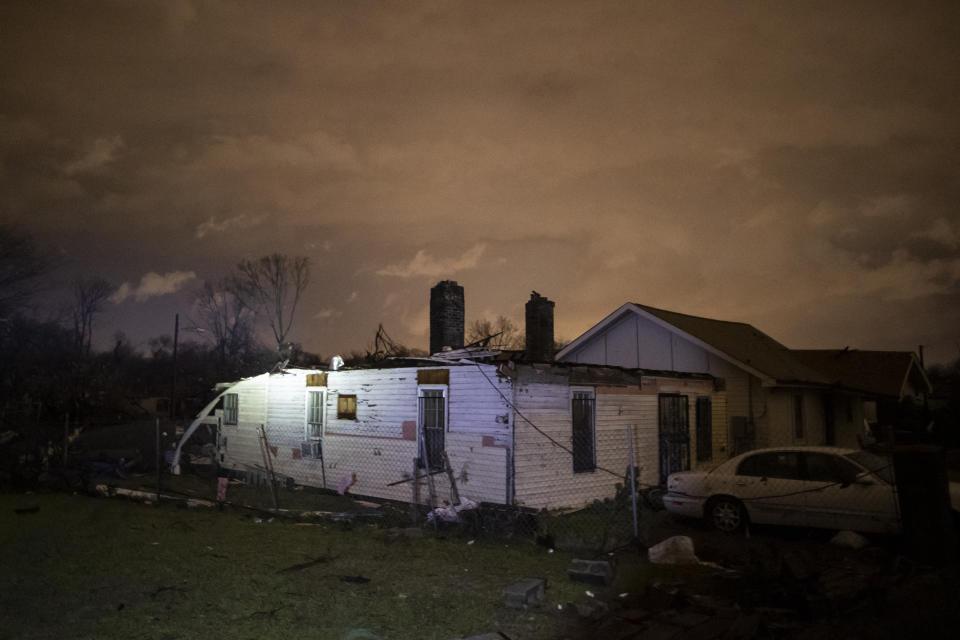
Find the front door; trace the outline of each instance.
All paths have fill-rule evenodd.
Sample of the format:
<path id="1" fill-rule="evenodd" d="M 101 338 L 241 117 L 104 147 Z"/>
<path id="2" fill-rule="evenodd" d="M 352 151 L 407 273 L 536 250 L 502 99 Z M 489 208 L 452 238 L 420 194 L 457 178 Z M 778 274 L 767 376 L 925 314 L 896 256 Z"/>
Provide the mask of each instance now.
<path id="1" fill-rule="evenodd" d="M 446 425 L 446 394 L 443 388 L 426 388 L 419 388 L 418 435 L 420 439 L 418 445 L 420 466 L 433 470 L 442 469 L 444 465 L 443 454 L 445 449 L 444 436 Z"/>
<path id="2" fill-rule="evenodd" d="M 672 473 L 690 469 L 690 453 L 689 412 L 688 399 L 685 395 L 673 394 L 659 394 L 659 440 L 660 484 L 666 484 L 667 476 Z"/>

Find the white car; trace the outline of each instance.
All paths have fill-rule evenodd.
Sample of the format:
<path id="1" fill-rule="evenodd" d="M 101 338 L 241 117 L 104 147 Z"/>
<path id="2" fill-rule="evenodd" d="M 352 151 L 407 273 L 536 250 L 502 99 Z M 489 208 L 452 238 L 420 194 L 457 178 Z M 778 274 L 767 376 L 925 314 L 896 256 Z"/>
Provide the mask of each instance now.
<path id="1" fill-rule="evenodd" d="M 709 471 L 673 473 L 668 477 L 664 505 L 671 513 L 706 519 L 715 529 L 730 532 L 740 529 L 746 522 L 855 530 L 864 532 L 897 533 L 901 530 L 898 506 L 893 485 L 893 472 L 890 460 L 867 451 L 826 447 L 785 447 L 754 450 L 734 457 Z"/>

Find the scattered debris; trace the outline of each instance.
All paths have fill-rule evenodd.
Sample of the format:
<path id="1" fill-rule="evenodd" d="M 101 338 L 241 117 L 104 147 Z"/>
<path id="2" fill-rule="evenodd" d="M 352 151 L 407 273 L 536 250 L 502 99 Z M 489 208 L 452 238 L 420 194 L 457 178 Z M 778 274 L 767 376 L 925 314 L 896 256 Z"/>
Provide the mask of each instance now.
<path id="1" fill-rule="evenodd" d="M 612 582 L 614 573 L 612 565 L 607 561 L 574 559 L 568 572 L 568 576 L 573 580 L 602 586 L 608 585 Z"/>
<path id="2" fill-rule="evenodd" d="M 324 555 L 305 562 L 292 565 L 278 571 L 278 573 L 287 573 L 301 570 L 320 564 L 327 563 L 336 559 L 337 558 L 332 558 L 328 555 Z"/>
<path id="3" fill-rule="evenodd" d="M 357 480 L 356 472 L 351 474 L 342 476 L 339 481 L 337 490 L 340 495 L 344 495 L 349 492 L 350 488 L 356 484 Z"/>
<path id="4" fill-rule="evenodd" d="M 831 544 L 856 550 L 861 549 L 869 545 L 869 540 L 862 535 L 852 531 L 844 530 L 837 533 L 830 541 Z"/>
<path id="5" fill-rule="evenodd" d="M 507 607 L 517 609 L 522 609 L 531 606 L 539 606 L 544 602 L 545 598 L 546 579 L 532 578 L 522 580 L 507 587 L 503 592 L 504 602 Z"/>
<path id="6" fill-rule="evenodd" d="M 585 618 L 597 618 L 607 613 L 609 609 L 605 602 L 598 600 L 597 601 L 588 603 L 579 603 L 574 605 L 574 608 L 578 616 Z"/>
<path id="7" fill-rule="evenodd" d="M 648 556 L 650 561 L 656 564 L 698 564 L 699 560 L 694 553 L 694 547 L 692 539 L 687 536 L 674 536 L 664 540 L 648 549 Z"/>
<path id="8" fill-rule="evenodd" d="M 458 522 L 460 518 L 459 516 L 460 512 L 477 509 L 480 506 L 475 502 L 466 498 L 462 498 L 460 504 L 453 506 L 448 506 L 438 507 L 430 511 L 427 515 L 427 521 L 432 523 L 434 519 L 443 522 Z"/>
<path id="9" fill-rule="evenodd" d="M 257 611 L 252 613 L 247 617 L 251 618 L 271 618 L 275 616 L 277 612 L 286 607 L 288 605 L 281 605 L 273 609 L 261 611 Z"/>

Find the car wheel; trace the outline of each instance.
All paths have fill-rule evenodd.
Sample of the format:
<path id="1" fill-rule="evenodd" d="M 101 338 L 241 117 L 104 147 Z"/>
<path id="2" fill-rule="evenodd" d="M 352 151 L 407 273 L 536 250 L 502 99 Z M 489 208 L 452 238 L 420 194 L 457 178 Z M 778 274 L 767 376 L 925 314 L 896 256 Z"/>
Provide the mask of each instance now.
<path id="1" fill-rule="evenodd" d="M 738 500 L 727 497 L 713 498 L 708 504 L 707 517 L 709 522 L 713 528 L 726 533 L 732 533 L 737 531 L 743 527 L 746 517 L 743 506 Z"/>

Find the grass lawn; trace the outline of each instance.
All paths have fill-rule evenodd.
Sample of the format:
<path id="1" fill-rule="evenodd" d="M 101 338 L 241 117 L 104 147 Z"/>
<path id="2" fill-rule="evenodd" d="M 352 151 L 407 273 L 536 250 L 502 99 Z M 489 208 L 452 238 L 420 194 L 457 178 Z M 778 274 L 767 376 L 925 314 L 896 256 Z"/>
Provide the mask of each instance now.
<path id="1" fill-rule="evenodd" d="M 259 514 L 235 511 L 189 510 L 171 505 L 149 506 L 120 500 L 61 494 L 16 495 L 0 493 L 0 638 L 258 638 L 363 638 L 362 628 L 384 639 L 451 639 L 500 629 L 513 638 L 559 638 L 570 619 L 557 605 L 588 600 L 584 587 L 565 576 L 572 554 L 551 553 L 527 540 L 478 539 L 472 544 L 456 533 L 437 540 L 429 530 L 423 537 L 387 541 L 384 530 L 373 525 L 328 523 L 308 525 L 278 520 L 256 523 Z M 546 607 L 520 612 L 502 607 L 502 588 L 524 577 L 544 577 L 548 581 Z M 593 592 L 608 596 L 628 586 L 621 583 Z M 636 585 L 644 577 L 635 569 L 623 572 Z M 312 561 L 318 562 L 292 571 L 283 569 Z M 38 506 L 32 514 L 15 511 Z"/>

